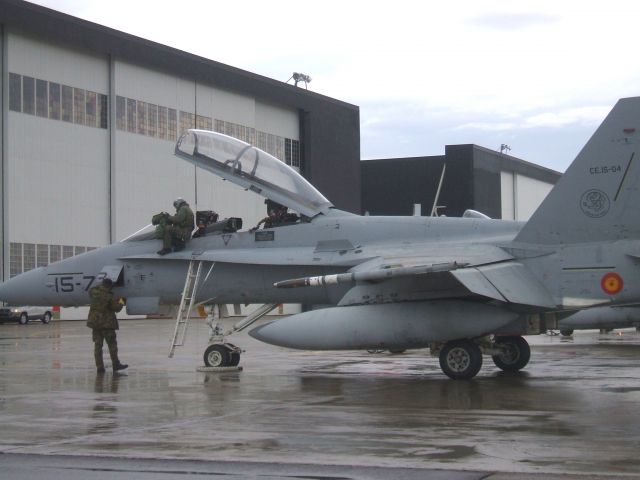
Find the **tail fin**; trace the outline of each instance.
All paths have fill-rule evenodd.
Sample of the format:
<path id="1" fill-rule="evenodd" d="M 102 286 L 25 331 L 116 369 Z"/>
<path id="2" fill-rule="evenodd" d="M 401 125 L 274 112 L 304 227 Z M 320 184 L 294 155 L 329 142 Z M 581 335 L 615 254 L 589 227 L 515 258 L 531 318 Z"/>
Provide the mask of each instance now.
<path id="1" fill-rule="evenodd" d="M 516 242 L 547 244 L 577 243 L 635 238 L 640 237 L 640 97 L 620 99 L 612 110 L 549 194 L 515 238 Z"/>

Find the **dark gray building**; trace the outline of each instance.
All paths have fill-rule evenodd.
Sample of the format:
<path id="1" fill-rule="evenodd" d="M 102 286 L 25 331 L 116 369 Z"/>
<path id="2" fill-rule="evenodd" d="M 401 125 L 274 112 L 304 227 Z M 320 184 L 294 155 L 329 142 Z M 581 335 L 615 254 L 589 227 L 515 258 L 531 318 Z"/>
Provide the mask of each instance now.
<path id="1" fill-rule="evenodd" d="M 467 209 L 475 209 L 493 218 L 527 220 L 560 177 L 561 173 L 476 145 L 446 145 L 444 155 L 419 157 L 367 160 L 362 162 L 362 210 L 373 215 L 412 215 L 415 204 L 420 204 L 422 215 L 430 215 L 444 164 L 446 171 L 441 189 L 438 205 L 445 207 L 438 210 L 440 215 L 459 216 Z"/>

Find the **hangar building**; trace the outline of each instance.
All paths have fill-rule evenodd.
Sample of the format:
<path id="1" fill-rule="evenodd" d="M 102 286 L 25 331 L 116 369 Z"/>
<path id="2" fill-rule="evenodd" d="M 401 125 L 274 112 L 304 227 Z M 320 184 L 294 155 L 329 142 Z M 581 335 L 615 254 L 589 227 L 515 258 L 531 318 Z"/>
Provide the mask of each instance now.
<path id="1" fill-rule="evenodd" d="M 217 211 L 221 217 L 242 217 L 247 228 L 266 215 L 262 198 L 245 192 L 173 156 L 176 140 L 186 128 L 211 129 L 250 142 L 296 168 L 339 208 L 360 213 L 360 148 L 358 107 L 307 90 L 203 58 L 19 0 L 0 0 L 0 145 L 2 180 L 0 187 L 0 221 L 2 279 L 122 239 L 148 224 L 152 215 L 161 211 L 173 211 L 172 200 L 183 196 L 194 208 Z"/>
<path id="2" fill-rule="evenodd" d="M 411 215 L 414 211 L 414 205 L 419 204 L 422 215 L 430 215 L 433 206 L 444 164 L 446 168 L 438 201 L 438 215 L 461 216 L 466 209 L 474 209 L 491 217 L 514 220 L 527 220 L 546 196 L 561 176 L 559 172 L 492 150 L 471 144 L 445 146 L 445 155 L 404 158 L 368 160 L 362 162 L 362 210 L 372 215 Z"/>

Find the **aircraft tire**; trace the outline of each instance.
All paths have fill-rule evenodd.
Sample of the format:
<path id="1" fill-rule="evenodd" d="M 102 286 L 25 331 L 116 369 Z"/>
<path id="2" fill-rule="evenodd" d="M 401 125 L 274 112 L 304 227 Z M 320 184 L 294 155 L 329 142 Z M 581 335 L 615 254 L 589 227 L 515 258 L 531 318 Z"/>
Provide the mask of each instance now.
<path id="1" fill-rule="evenodd" d="M 240 353 L 236 352 L 232 352 L 230 355 L 230 366 L 238 366 L 238 365 L 240 361 Z"/>
<path id="2" fill-rule="evenodd" d="M 441 350 L 439 356 L 439 361 L 442 371 L 449 377 L 455 380 L 471 379 L 478 373 L 482 365 L 482 354 L 480 349 L 477 344 L 469 340 L 464 339 L 447 342 Z"/>
<path id="3" fill-rule="evenodd" d="M 513 372 L 518 371 L 525 367 L 528 363 L 530 359 L 530 348 L 528 343 L 522 336 L 507 336 L 503 337 L 496 337 L 495 343 L 506 347 L 507 353 L 503 354 L 493 355 L 492 358 L 495 365 L 503 371 Z"/>
<path id="4" fill-rule="evenodd" d="M 52 317 L 51 313 L 47 311 L 48 312 L 45 312 L 41 320 L 43 324 L 49 324 L 51 321 Z"/>
<path id="5" fill-rule="evenodd" d="M 565 330 L 560 330 L 560 334 L 563 336 L 567 337 L 572 335 L 573 334 L 573 330 L 571 329 L 563 329 Z"/>
<path id="6" fill-rule="evenodd" d="M 19 323 L 22 325 L 24 325 L 28 323 L 28 317 L 27 313 L 23 312 L 20 316 L 19 319 Z"/>
<path id="7" fill-rule="evenodd" d="M 204 362 L 207 367 L 222 367 L 231 366 L 231 353 L 229 349 L 225 346 L 220 344 L 212 344 L 207 347 L 205 351 L 203 356 Z"/>

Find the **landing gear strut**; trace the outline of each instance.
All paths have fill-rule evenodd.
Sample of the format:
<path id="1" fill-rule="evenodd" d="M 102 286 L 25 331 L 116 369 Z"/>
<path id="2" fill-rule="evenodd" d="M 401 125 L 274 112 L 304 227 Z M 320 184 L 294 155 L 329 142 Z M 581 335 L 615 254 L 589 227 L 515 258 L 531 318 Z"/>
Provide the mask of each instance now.
<path id="1" fill-rule="evenodd" d="M 245 329 L 270 312 L 278 305 L 276 304 L 265 304 L 257 309 L 242 320 L 234 325 L 230 330 L 225 332 L 221 324 L 215 322 L 213 313 L 208 317 L 207 322 L 210 328 L 210 335 L 209 344 L 204 353 L 203 358 L 206 367 L 237 367 L 239 363 L 242 350 L 238 347 L 230 343 L 226 342 L 225 337 Z"/>

